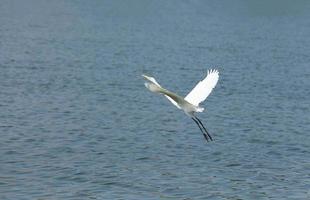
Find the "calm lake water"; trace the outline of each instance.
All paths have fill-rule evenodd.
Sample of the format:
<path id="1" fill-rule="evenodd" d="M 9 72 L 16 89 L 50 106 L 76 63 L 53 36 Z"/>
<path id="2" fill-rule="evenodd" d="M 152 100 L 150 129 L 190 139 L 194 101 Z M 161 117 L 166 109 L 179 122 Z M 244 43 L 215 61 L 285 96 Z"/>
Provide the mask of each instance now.
<path id="1" fill-rule="evenodd" d="M 155 1 L 137 0 L 130 1 L 28 0 L 0 0 L 0 200 L 106 199 L 155 200 L 187 199 L 232 199 L 310 199 L 310 1 L 271 0 L 249 1 L 159 0 Z M 163 97 L 150 93 L 143 85 L 142 72 L 154 76 L 162 86 L 181 95 L 186 95 L 211 67 L 220 70 L 220 80 L 210 96 L 203 104 L 207 111 L 198 115 L 216 141 L 206 143 L 196 124 Z"/>

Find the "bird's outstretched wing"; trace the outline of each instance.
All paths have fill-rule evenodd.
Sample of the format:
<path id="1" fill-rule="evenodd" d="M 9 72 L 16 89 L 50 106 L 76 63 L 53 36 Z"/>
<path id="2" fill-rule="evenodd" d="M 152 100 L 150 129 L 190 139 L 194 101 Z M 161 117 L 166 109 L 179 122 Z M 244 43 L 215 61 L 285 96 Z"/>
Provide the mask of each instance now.
<path id="1" fill-rule="evenodd" d="M 194 105 L 197 106 L 208 97 L 212 90 L 216 85 L 218 81 L 219 77 L 219 72 L 216 70 L 209 70 L 207 75 L 205 79 L 199 82 L 185 98 L 185 100 Z"/>

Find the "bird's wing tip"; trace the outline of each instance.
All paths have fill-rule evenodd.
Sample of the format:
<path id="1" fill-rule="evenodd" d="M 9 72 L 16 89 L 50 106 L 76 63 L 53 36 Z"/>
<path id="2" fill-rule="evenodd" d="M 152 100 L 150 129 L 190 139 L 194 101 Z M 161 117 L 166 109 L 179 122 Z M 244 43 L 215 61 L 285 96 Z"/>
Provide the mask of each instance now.
<path id="1" fill-rule="evenodd" d="M 219 74 L 219 71 L 216 69 L 211 69 L 207 71 L 208 76 L 209 74 L 213 74 L 214 73 Z"/>

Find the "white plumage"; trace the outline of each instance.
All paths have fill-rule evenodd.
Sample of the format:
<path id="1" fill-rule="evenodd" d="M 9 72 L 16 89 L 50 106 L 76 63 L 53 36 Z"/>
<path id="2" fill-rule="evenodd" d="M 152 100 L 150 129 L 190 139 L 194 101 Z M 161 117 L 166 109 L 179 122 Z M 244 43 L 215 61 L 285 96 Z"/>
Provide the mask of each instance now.
<path id="1" fill-rule="evenodd" d="M 212 91 L 213 89 L 216 85 L 218 81 L 219 77 L 219 72 L 216 70 L 209 70 L 207 75 L 206 78 L 199 82 L 189 93 L 184 99 L 190 103 L 196 106 L 199 106 L 199 103 L 203 102 L 209 95 Z"/>
<path id="2" fill-rule="evenodd" d="M 144 84 L 151 92 L 163 94 L 166 98 L 178 108 L 184 110 L 185 113 L 192 118 L 199 127 L 203 134 L 206 140 L 211 139 L 212 141 L 212 137 L 208 133 L 206 129 L 202 123 L 194 114 L 196 112 L 201 112 L 205 109 L 198 105 L 205 100 L 209 95 L 218 82 L 219 76 L 219 72 L 216 70 L 209 70 L 206 77 L 195 86 L 189 93 L 185 98 L 182 97 L 161 87 L 155 78 L 144 75 L 141 75 L 148 81 Z"/>

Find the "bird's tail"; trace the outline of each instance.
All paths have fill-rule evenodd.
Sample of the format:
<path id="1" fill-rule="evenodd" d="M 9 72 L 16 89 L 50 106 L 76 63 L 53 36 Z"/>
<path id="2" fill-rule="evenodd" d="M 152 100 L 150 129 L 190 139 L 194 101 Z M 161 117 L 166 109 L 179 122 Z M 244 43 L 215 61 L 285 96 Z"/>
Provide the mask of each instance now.
<path id="1" fill-rule="evenodd" d="M 197 107 L 197 110 L 195 111 L 199 112 L 203 112 L 204 110 L 205 109 L 201 107 Z"/>

